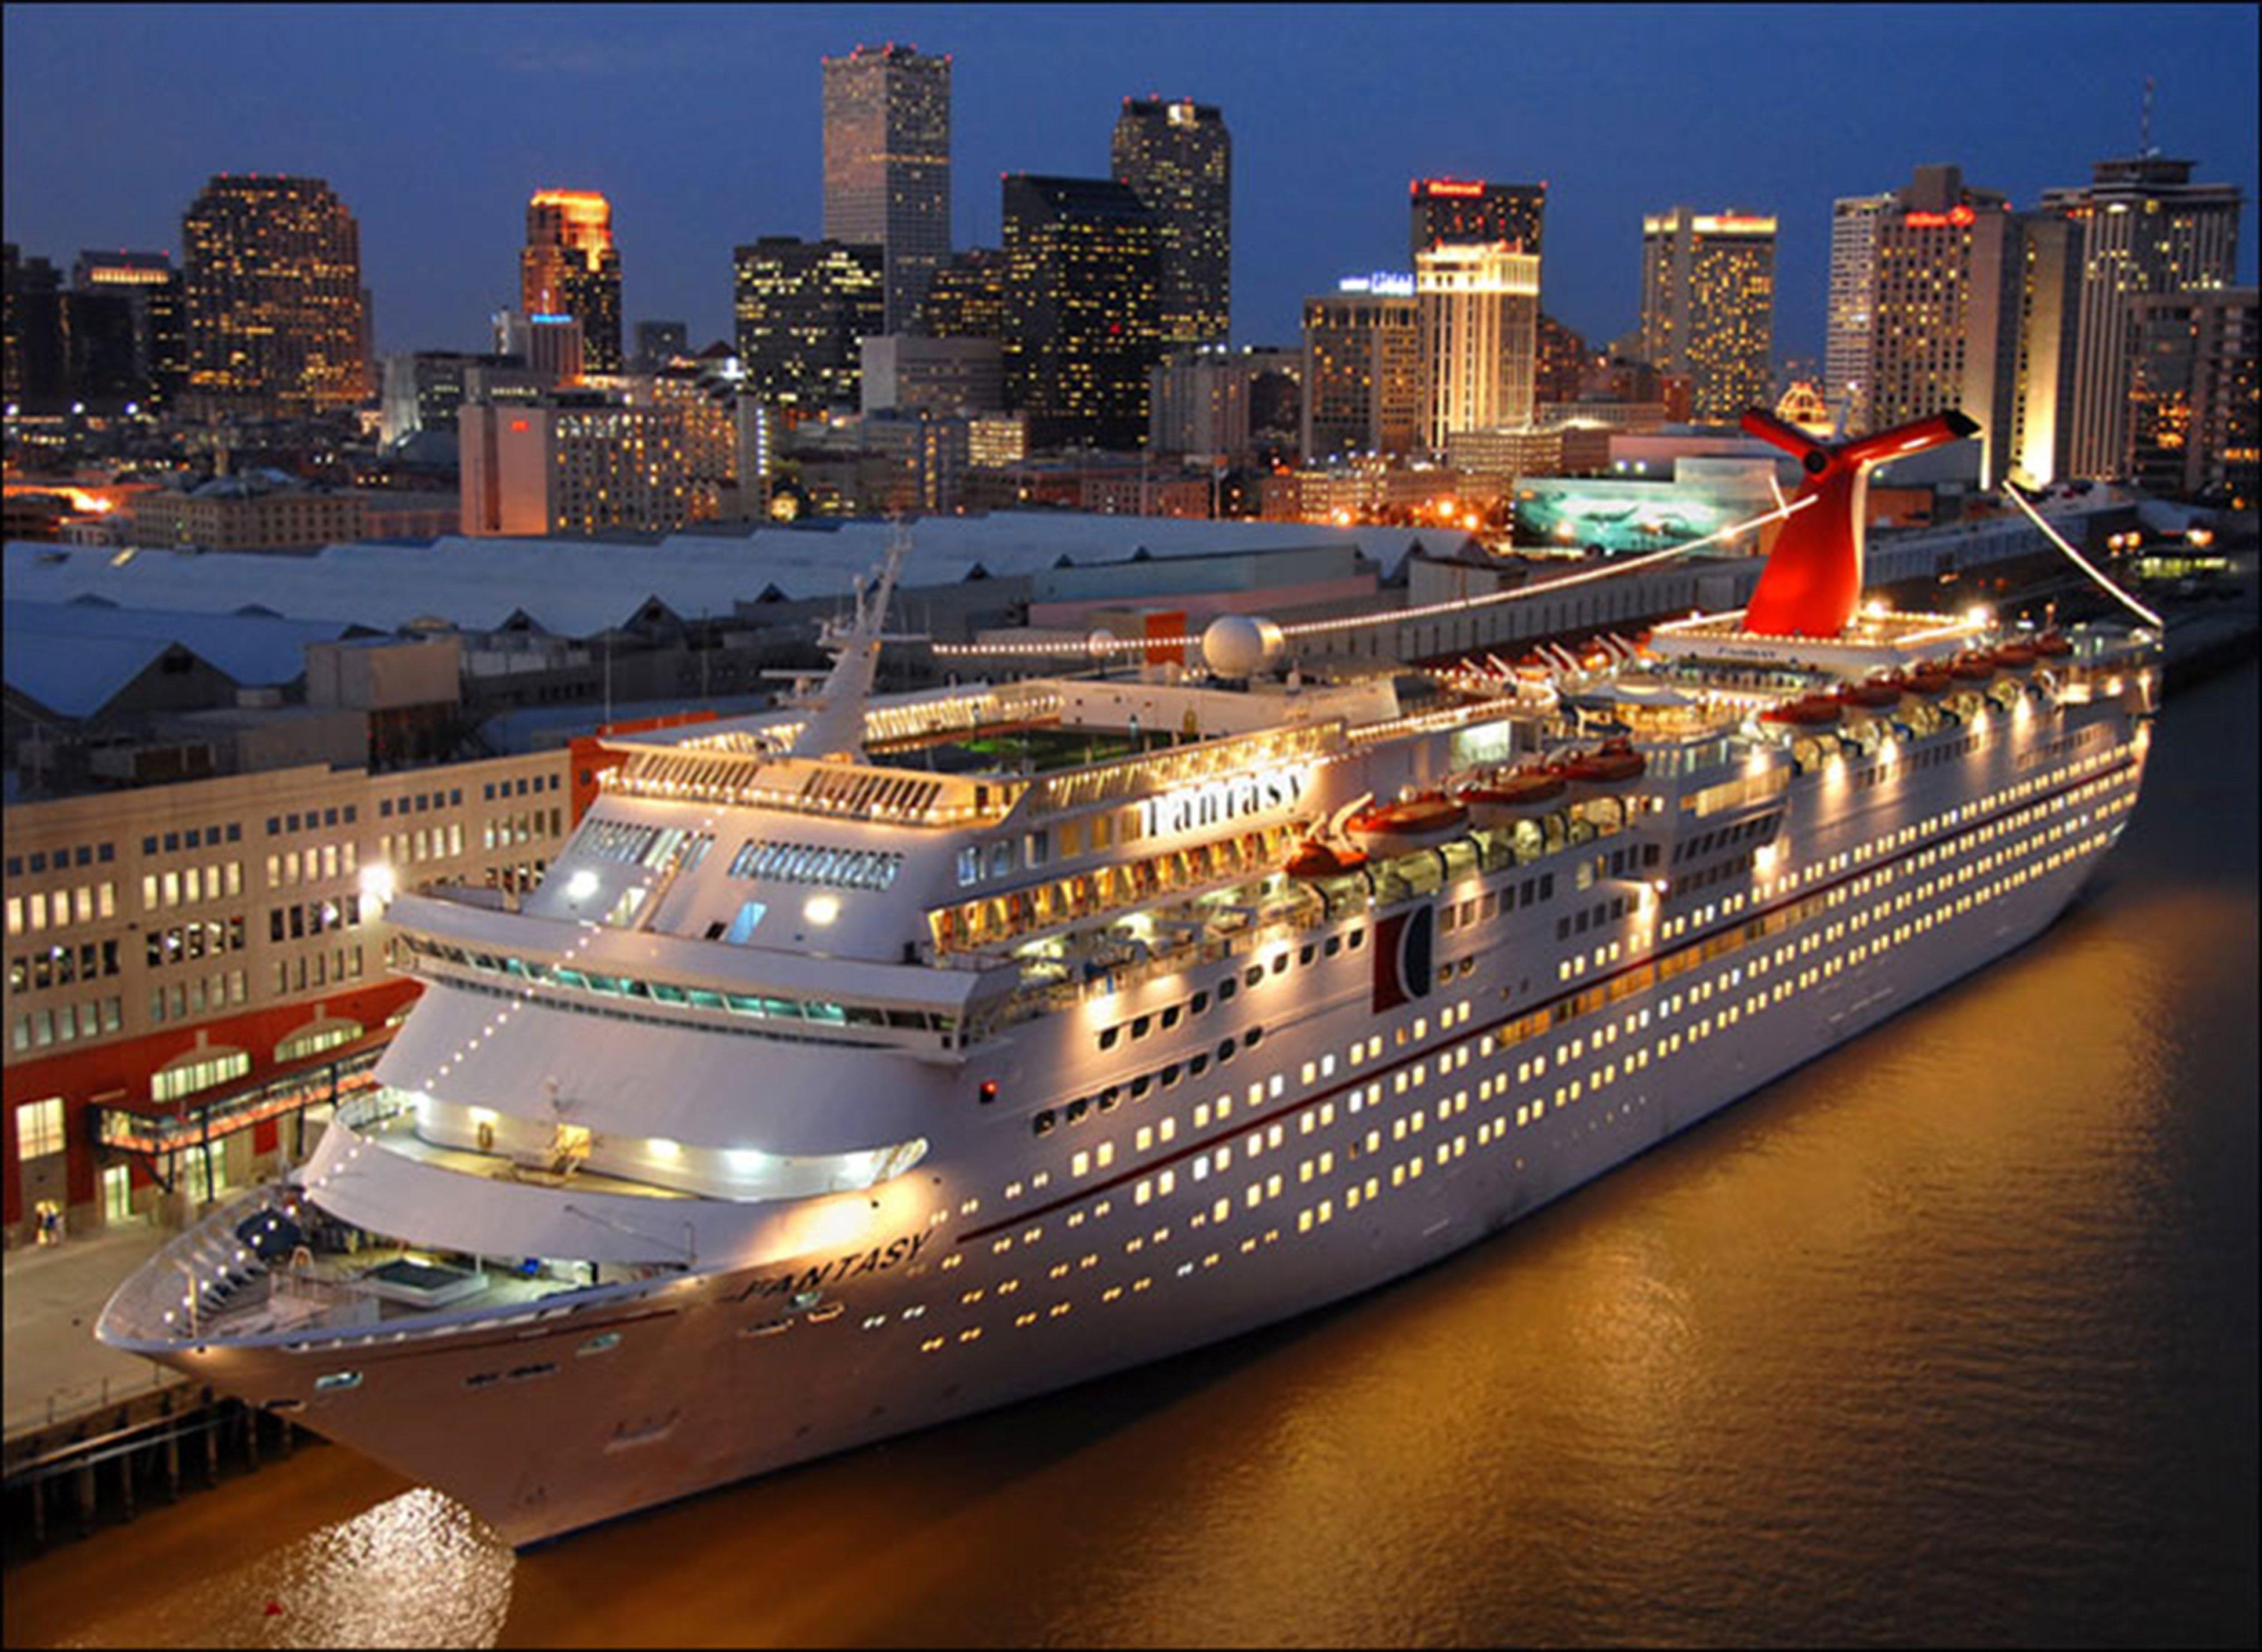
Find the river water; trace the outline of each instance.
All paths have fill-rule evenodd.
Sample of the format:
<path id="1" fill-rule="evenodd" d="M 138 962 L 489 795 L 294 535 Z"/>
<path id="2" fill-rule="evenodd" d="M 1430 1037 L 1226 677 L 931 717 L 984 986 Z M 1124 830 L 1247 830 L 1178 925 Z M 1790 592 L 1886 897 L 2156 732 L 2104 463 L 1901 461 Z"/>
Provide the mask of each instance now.
<path id="1" fill-rule="evenodd" d="M 2082 899 L 2038 942 L 1506 1233 L 1409 1281 L 1227 1347 L 696 1498 L 515 1557 L 456 1505 L 328 1446 L 9 1570 L 9 1645 L 1374 1643 L 2257 1643 L 2258 671 L 2250 662 L 2169 702 L 2134 823 Z"/>

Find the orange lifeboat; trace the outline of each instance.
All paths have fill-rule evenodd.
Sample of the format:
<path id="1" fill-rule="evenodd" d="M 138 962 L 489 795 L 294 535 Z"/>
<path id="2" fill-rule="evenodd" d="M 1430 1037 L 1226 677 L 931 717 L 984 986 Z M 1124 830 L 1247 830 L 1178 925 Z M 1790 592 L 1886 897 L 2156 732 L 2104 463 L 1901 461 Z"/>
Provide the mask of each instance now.
<path id="1" fill-rule="evenodd" d="M 1642 776 L 1646 770 L 1646 758 L 1623 740 L 1611 742 L 1593 751 L 1578 755 L 1557 765 L 1557 772 L 1567 779 L 1591 786 L 1614 786 L 1628 784 Z"/>
<path id="2" fill-rule="evenodd" d="M 2054 629 L 2039 635 L 2029 646 L 2035 656 L 2042 658 L 2058 659 L 2070 656 L 2074 650 L 2071 643 Z"/>
<path id="3" fill-rule="evenodd" d="M 1779 705 L 1762 715 L 1762 720 L 1803 727 L 1825 727 L 1838 722 L 1843 715 L 1843 707 L 1829 695 L 1813 694 Z"/>
<path id="4" fill-rule="evenodd" d="M 2016 644 L 1999 647 L 1993 651 L 1992 661 L 1999 668 L 2014 672 L 2023 672 L 2030 670 L 2035 663 L 2036 654 L 2033 649 Z"/>
<path id="5" fill-rule="evenodd" d="M 1984 682 L 1991 679 L 1995 673 L 1995 664 L 1987 654 L 1967 654 L 1956 659 L 1949 667 L 1950 675 L 1960 681 Z"/>
<path id="6" fill-rule="evenodd" d="M 1466 805 L 1477 824 L 1491 829 L 1541 812 L 1568 788 L 1565 777 L 1543 770 L 1525 769 L 1493 780 L 1464 787 L 1457 794 L 1460 801 Z"/>
<path id="7" fill-rule="evenodd" d="M 1347 875 L 1361 869 L 1369 858 L 1364 851 L 1346 845 L 1337 846 L 1316 840 L 1306 840 L 1286 863 L 1285 870 L 1291 876 L 1309 880 Z"/>
<path id="8" fill-rule="evenodd" d="M 1946 693 L 1953 685 L 1953 679 L 1948 669 L 1936 664 L 1928 663 L 1920 666 L 1911 674 L 1908 686 L 1913 692 L 1929 697 L 1935 697 Z"/>
<path id="9" fill-rule="evenodd" d="M 1402 855 L 1437 846 L 1459 835 L 1469 822 L 1469 810 L 1465 804 L 1434 793 L 1403 801 L 1370 806 L 1351 815 L 1344 823 L 1344 830 L 1368 853 L 1379 856 Z"/>
<path id="10" fill-rule="evenodd" d="M 1844 701 L 1866 709 L 1886 709 L 1897 705 L 1906 690 L 1905 681 L 1896 673 L 1870 679 L 1860 683 L 1850 685 L 1841 691 Z"/>

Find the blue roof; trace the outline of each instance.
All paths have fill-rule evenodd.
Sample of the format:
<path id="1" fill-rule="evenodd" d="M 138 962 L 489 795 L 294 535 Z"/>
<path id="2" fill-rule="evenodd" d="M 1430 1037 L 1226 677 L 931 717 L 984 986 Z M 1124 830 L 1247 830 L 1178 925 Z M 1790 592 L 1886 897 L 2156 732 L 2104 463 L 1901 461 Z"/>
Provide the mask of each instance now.
<path id="1" fill-rule="evenodd" d="M 278 686 L 293 682 L 305 672 L 305 647 L 308 642 L 334 640 L 354 628 L 343 622 L 285 619 L 256 613 L 220 614 L 116 607 L 108 597 L 89 596 L 64 602 L 9 600 L 4 606 L 4 653 L 0 658 L 6 685 L 58 714 L 77 717 L 94 714 L 176 643 L 241 686 Z"/>

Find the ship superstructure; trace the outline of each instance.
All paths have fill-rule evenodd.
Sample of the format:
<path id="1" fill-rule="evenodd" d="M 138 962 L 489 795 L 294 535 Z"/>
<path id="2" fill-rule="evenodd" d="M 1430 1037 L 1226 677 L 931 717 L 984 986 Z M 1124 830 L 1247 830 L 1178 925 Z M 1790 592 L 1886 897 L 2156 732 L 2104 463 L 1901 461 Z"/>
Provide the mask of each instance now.
<path id="1" fill-rule="evenodd" d="M 637 737 L 544 881 L 515 910 L 467 891 L 400 896 L 387 916 L 426 991 L 376 1074 L 299 1171 L 187 1232 L 112 1300 L 99 1334 L 299 1419 L 465 1501 L 515 1543 L 538 1541 L 650 1503 L 1197 1346 L 1341 1298 L 1469 1244 L 2028 938 L 2053 919 L 2121 830 L 2137 794 L 2158 683 L 2152 636 L 2123 628 L 2022 635 L 1985 616 L 1817 612 L 1806 598 L 1761 632 L 1734 614 L 1660 626 L 1638 654 L 1542 667 L 1301 679 L 1274 627 L 1221 620 L 1190 659 L 1161 644 L 1126 669 L 861 700 L 885 578 L 810 707 Z"/>

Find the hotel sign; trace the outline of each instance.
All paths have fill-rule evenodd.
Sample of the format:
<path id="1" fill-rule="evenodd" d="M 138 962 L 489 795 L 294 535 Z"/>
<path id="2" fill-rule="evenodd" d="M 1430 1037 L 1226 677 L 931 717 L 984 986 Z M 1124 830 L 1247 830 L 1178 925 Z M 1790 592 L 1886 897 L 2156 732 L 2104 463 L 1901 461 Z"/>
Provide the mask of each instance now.
<path id="1" fill-rule="evenodd" d="M 1247 816 L 1294 807 L 1302 799 L 1307 778 L 1302 770 L 1281 769 L 1252 775 L 1241 775 L 1176 789 L 1143 801 L 1140 806 L 1143 835 L 1149 837 L 1188 832 L 1217 826 Z"/>

